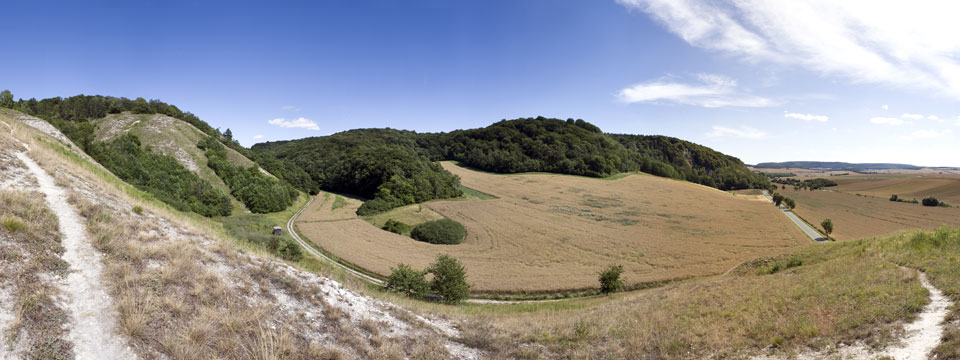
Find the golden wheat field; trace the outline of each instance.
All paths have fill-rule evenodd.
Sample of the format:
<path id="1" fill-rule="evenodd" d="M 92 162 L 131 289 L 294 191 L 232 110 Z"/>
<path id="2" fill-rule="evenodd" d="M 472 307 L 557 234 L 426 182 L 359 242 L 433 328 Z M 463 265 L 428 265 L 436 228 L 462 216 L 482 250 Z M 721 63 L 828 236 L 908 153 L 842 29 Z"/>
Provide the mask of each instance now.
<path id="1" fill-rule="evenodd" d="M 943 225 L 954 227 L 960 225 L 960 208 L 928 207 L 919 204 L 903 203 L 889 201 L 888 195 L 881 197 L 863 195 L 834 191 L 794 191 L 789 186 L 787 190 L 780 190 L 784 195 L 796 199 L 797 206 L 794 212 L 816 227 L 826 218 L 830 218 L 834 225 L 834 232 L 831 236 L 839 240 L 849 240 L 884 235 L 899 231 L 919 229 L 935 229 Z"/>
<path id="2" fill-rule="evenodd" d="M 324 249 L 345 261 L 377 274 L 388 274 L 392 266 L 402 262 L 420 268 L 427 266 L 438 253 L 447 253 L 462 260 L 468 270 L 468 280 L 477 292 L 548 291 L 596 288 L 598 271 L 611 264 L 623 264 L 625 281 L 630 284 L 720 273 L 754 257 L 782 253 L 811 242 L 771 204 L 693 184 L 640 174 L 609 180 L 546 174 L 497 175 L 469 170 L 450 163 L 443 163 L 444 168 L 460 176 L 463 185 L 499 197 L 491 200 L 431 201 L 415 211 L 437 213 L 462 223 L 468 235 L 460 245 L 432 245 L 381 230 L 353 214 L 360 201 L 346 198 L 333 210 L 336 194 L 321 194 L 296 222 L 300 232 Z"/>

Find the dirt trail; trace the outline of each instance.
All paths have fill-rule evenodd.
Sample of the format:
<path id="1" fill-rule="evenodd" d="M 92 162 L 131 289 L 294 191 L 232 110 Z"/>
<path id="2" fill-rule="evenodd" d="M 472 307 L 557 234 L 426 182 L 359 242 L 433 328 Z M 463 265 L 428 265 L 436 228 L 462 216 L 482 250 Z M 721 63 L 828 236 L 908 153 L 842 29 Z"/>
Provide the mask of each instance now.
<path id="1" fill-rule="evenodd" d="M 930 284 L 925 273 L 919 271 L 919 279 L 921 283 L 930 293 L 930 302 L 918 316 L 917 320 L 905 326 L 907 335 L 901 346 L 890 349 L 884 354 L 895 359 L 927 359 L 927 355 L 940 343 L 944 331 L 943 322 L 948 315 L 951 302 L 940 290 Z"/>
<path id="2" fill-rule="evenodd" d="M 828 358 L 851 359 L 867 359 L 890 358 L 898 360 L 920 360 L 929 359 L 928 355 L 941 341 L 944 331 L 943 323 L 949 312 L 951 301 L 938 289 L 930 284 L 925 274 L 916 270 L 903 268 L 907 271 L 917 271 L 919 280 L 924 288 L 930 292 L 930 301 L 918 315 L 915 321 L 904 326 L 906 336 L 897 344 L 880 351 L 873 350 L 859 342 L 852 345 L 841 345 L 835 349 L 804 353 L 791 357 L 779 355 L 771 356 L 765 355 L 752 357 L 753 360 L 774 360 L 784 359 L 811 360 Z"/>
<path id="3" fill-rule="evenodd" d="M 130 359 L 136 357 L 121 337 L 115 333 L 116 315 L 112 299 L 106 292 L 101 283 L 102 266 L 99 253 L 87 241 L 85 228 L 76 211 L 68 204 L 66 192 L 54 183 L 54 179 L 26 154 L 19 151 L 16 155 L 36 178 L 50 208 L 57 214 L 59 229 L 63 236 L 62 243 L 65 249 L 63 260 L 69 263 L 71 271 L 61 286 L 66 298 L 61 299 L 63 308 L 71 313 L 71 326 L 67 338 L 73 345 L 77 359 Z"/>

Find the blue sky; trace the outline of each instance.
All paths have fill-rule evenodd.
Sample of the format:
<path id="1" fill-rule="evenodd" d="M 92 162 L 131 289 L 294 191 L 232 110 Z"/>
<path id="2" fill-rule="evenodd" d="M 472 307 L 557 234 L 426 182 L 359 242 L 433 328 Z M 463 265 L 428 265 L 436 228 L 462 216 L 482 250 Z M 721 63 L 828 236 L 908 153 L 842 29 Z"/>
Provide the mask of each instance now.
<path id="1" fill-rule="evenodd" d="M 352 1 L 290 2 L 63 2 L 58 4 L 17 1 L 5 3 L 0 31 L 8 41 L 0 52 L 0 86 L 23 98 L 93 94 L 160 99 L 196 114 L 215 127 L 230 128 L 242 144 L 323 135 L 359 127 L 390 127 L 429 132 L 485 126 L 498 120 L 537 115 L 588 120 L 608 132 L 671 135 L 706 145 L 749 162 L 803 160 L 867 162 L 898 162 L 939 166 L 960 166 L 960 105 L 960 25 L 951 17 L 959 12 L 935 1 L 902 5 L 818 0 L 809 2 L 652 0 L 567 1 Z"/>

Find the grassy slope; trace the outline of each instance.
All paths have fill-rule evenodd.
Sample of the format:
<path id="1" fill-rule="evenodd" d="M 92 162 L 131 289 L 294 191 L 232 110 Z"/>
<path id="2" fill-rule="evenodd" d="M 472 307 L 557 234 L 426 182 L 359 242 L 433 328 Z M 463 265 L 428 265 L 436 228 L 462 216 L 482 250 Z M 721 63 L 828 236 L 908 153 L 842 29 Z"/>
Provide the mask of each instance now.
<path id="1" fill-rule="evenodd" d="M 207 160 L 202 150 L 197 147 L 197 143 L 205 136 L 201 131 L 188 123 L 168 116 L 151 114 L 112 114 L 96 121 L 97 128 L 96 137 L 98 141 L 108 140 L 114 137 L 128 132 L 138 136 L 142 144 L 146 145 L 166 155 L 174 156 L 186 167 L 194 171 L 201 177 L 229 194 L 230 190 L 224 182 L 207 165 Z M 226 148 L 229 161 L 235 165 L 246 167 L 252 167 L 255 163 L 230 148 Z M 234 212 L 242 212 L 244 208 L 243 204 L 233 198 Z"/>
<path id="2" fill-rule="evenodd" d="M 928 294 L 919 283 L 914 272 L 902 269 L 897 265 L 925 271 L 932 282 L 956 303 L 960 302 L 960 245 L 960 230 L 944 230 L 934 233 L 907 233 L 840 243 L 814 244 L 787 255 L 748 262 L 726 275 L 695 279 L 654 289 L 581 300 L 504 306 L 472 304 L 455 308 L 443 307 L 404 300 L 391 295 L 385 298 L 427 311 L 438 311 L 465 318 L 468 324 L 465 342 L 504 356 L 524 356 L 542 352 L 547 357 L 589 357 L 602 352 L 616 358 L 654 358 L 735 357 L 759 353 L 790 354 L 860 341 L 880 349 L 897 337 L 903 321 L 910 321 L 928 301 Z M 956 305 L 952 310 L 943 343 L 935 350 L 941 358 L 960 358 L 960 314 Z M 768 274 L 778 262 L 783 269 L 792 258 L 800 259 L 803 264 Z"/>

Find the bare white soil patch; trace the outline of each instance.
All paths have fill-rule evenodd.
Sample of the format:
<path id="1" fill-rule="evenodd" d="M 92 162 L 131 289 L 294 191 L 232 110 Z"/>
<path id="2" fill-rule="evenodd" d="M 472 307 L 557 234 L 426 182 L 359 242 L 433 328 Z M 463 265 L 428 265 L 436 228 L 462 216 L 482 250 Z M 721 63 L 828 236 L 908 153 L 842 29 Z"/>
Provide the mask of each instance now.
<path id="1" fill-rule="evenodd" d="M 16 319 L 16 316 L 12 307 L 13 303 L 13 298 L 7 289 L 0 287 L 0 360 L 14 359 L 13 350 L 9 348 L 6 339 L 6 335 L 11 326 Z"/>
<path id="2" fill-rule="evenodd" d="M 74 344 L 74 351 L 78 359 L 127 359 L 135 357 L 119 335 L 115 333 L 116 313 L 112 300 L 101 284 L 102 265 L 100 255 L 87 241 L 85 228 L 76 212 L 68 203 L 65 191 L 54 184 L 53 178 L 49 175 L 35 162 L 23 153 L 18 153 L 17 156 L 38 180 L 40 191 L 45 195 L 48 205 L 58 215 L 59 229 L 63 236 L 62 243 L 65 249 L 63 259 L 70 264 L 71 271 L 66 278 L 62 287 L 65 297 L 62 306 L 71 314 L 71 327 L 68 334 L 68 340 Z"/>
<path id="3" fill-rule="evenodd" d="M 70 140 L 51 124 L 41 119 L 21 113 L 17 113 L 14 118 L 25 124 L 34 128 L 54 138 L 67 144 L 72 144 L 71 140 Z"/>

